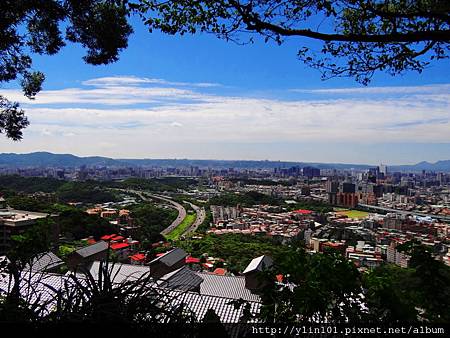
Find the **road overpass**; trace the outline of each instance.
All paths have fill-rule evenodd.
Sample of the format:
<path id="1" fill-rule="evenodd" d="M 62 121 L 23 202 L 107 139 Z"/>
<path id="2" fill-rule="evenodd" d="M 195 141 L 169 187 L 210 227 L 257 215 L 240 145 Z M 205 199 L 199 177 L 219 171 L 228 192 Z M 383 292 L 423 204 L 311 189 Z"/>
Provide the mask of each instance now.
<path id="1" fill-rule="evenodd" d="M 450 216 L 439 215 L 433 214 L 423 213 L 419 212 L 402 210 L 384 207 L 372 205 L 364 204 L 358 204 L 357 207 L 368 211 L 375 211 L 387 213 L 394 213 L 406 215 L 412 215 L 422 217 L 429 217 L 442 221 L 449 222 L 450 224 Z"/>

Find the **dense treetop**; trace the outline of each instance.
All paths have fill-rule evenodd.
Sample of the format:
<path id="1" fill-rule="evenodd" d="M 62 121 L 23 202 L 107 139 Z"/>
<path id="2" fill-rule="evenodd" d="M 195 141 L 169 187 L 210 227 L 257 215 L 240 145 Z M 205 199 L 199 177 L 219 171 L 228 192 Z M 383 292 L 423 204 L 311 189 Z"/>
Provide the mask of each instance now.
<path id="1" fill-rule="evenodd" d="M 3 0 L 0 7 L 0 84 L 15 80 L 19 81 L 25 96 L 32 100 L 41 89 L 45 77 L 43 73 L 33 68 L 32 54 L 57 54 L 66 43 L 79 43 L 86 49 L 85 62 L 94 65 L 107 64 L 118 60 L 119 52 L 127 47 L 132 28 L 128 21 L 129 15 L 138 13 L 150 30 L 158 30 L 168 34 L 179 34 L 209 32 L 225 39 L 245 43 L 253 41 L 253 35 L 262 36 L 265 40 L 283 44 L 287 38 L 295 37 L 306 38 L 299 41 L 298 58 L 307 65 L 320 70 L 325 78 L 340 76 L 350 76 L 367 85 L 375 72 L 380 71 L 395 75 L 410 71 L 422 72 L 429 63 L 448 57 L 450 34 L 449 2 L 445 0 L 322 0 L 316 1 L 300 0 L 290 1 L 268 0 L 236 0 L 202 1 L 180 0 L 168 1 L 148 0 Z M 29 121 L 17 102 L 12 102 L 0 94 L 0 132 L 14 140 L 20 140 Z M 320 45 L 309 40 L 320 41 Z"/>
<path id="2" fill-rule="evenodd" d="M 252 41 L 253 37 L 242 39 L 245 34 L 256 34 L 281 45 L 289 37 L 302 37 L 323 42 L 321 49 L 306 39 L 299 40 L 298 58 L 308 65 L 321 70 L 324 78 L 339 76 L 350 76 L 364 84 L 368 84 L 375 71 L 384 71 L 394 76 L 410 70 L 421 72 L 431 61 L 448 57 L 450 34 L 450 3 L 445 0 L 323 0 L 315 1 L 301 0 L 289 1 L 267 0 L 246 0 L 196 1 L 182 0 L 168 1 L 148 0 L 139 2 L 135 7 L 139 10 L 150 29 L 158 29 L 169 34 L 184 33 L 210 32 L 223 39 L 245 42 Z"/>
<path id="3" fill-rule="evenodd" d="M 87 63 L 95 65 L 106 64 L 117 61 L 119 52 L 127 46 L 132 29 L 127 20 L 128 10 L 125 5 L 126 1 L 118 0 L 43 0 L 39 1 L 29 0 L 5 0 L 1 2 L 0 19 L 0 84 L 19 79 L 24 95 L 30 99 L 34 99 L 35 95 L 42 89 L 42 84 L 45 78 L 43 73 L 33 69 L 31 54 L 45 54 L 50 55 L 58 53 L 67 42 L 80 43 L 87 51 L 83 59 Z M 22 131 L 29 123 L 22 110 L 16 102 L 11 102 L 5 97 L 0 95 L 0 133 L 4 133 L 13 140 L 18 140 L 22 138 Z"/>

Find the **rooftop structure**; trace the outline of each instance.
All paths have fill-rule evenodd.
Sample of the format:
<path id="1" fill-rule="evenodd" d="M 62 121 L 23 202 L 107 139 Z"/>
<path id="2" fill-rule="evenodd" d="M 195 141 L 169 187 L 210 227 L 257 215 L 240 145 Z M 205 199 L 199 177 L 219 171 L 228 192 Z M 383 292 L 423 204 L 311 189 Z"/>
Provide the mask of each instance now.
<path id="1" fill-rule="evenodd" d="M 264 271 L 265 270 L 273 265 L 273 261 L 271 257 L 264 255 L 258 257 L 253 259 L 243 272 L 244 275 L 249 273 L 256 272 Z"/>
<path id="2" fill-rule="evenodd" d="M 104 241 L 100 241 L 96 243 L 85 247 L 84 247 L 73 252 L 68 256 L 67 261 L 68 266 L 72 269 L 76 268 L 79 264 L 86 264 L 93 261 L 98 260 L 104 259 L 106 257 L 108 248 L 108 243 Z"/>
<path id="3" fill-rule="evenodd" d="M 164 275 L 181 267 L 185 264 L 185 258 L 187 257 L 187 253 L 183 250 L 179 248 L 174 249 L 169 251 L 163 255 L 159 256 L 152 260 L 149 264 L 151 271 L 152 276 L 156 278 L 161 277 Z"/>
<path id="4" fill-rule="evenodd" d="M 43 219 L 50 216 L 50 217 L 54 218 L 58 215 L 50 215 L 46 213 L 34 212 L 20 210 L 10 209 L 0 209 L 0 254 L 4 254 L 8 251 L 11 246 L 11 237 L 15 235 L 19 235 L 23 233 L 32 226 L 36 224 L 39 219 Z M 57 228 L 53 226 L 52 231 L 52 237 L 57 237 Z"/>
<path id="5" fill-rule="evenodd" d="M 64 265 L 64 261 L 62 260 L 52 252 L 45 252 L 47 253 L 42 253 L 36 256 L 31 262 L 31 264 L 26 264 L 25 271 L 30 269 L 37 272 L 39 271 L 43 272 L 44 271 L 49 272 L 57 270 L 60 267 Z"/>

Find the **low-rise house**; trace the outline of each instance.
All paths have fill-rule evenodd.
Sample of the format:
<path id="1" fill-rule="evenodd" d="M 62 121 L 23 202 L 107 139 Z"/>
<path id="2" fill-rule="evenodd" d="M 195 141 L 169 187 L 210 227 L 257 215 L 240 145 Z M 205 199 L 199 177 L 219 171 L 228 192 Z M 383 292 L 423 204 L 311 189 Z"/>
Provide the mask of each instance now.
<path id="1" fill-rule="evenodd" d="M 142 253 L 139 253 L 129 256 L 130 260 L 130 263 L 134 265 L 142 265 L 145 263 L 146 259 L 146 255 Z"/>
<path id="2" fill-rule="evenodd" d="M 75 251 L 68 255 L 67 260 L 67 264 L 70 269 L 74 269 L 80 265 L 84 265 L 97 260 L 102 260 L 107 257 L 108 247 L 108 243 L 104 241 L 100 241 L 94 244 L 84 247 Z"/>
<path id="3" fill-rule="evenodd" d="M 243 274 L 245 277 L 245 287 L 250 290 L 256 293 L 262 289 L 267 284 L 263 277 L 261 273 L 272 267 L 273 261 L 271 257 L 263 255 L 252 260 L 243 272 Z"/>
<path id="4" fill-rule="evenodd" d="M 129 257 L 130 253 L 130 244 L 129 244 L 125 242 L 119 242 L 115 243 L 111 243 L 110 246 L 111 251 L 115 254 L 120 261 L 125 260 Z"/>
<path id="5" fill-rule="evenodd" d="M 174 249 L 169 251 L 163 255 L 156 258 L 152 260 L 149 264 L 152 276 L 158 278 L 185 265 L 185 258 L 187 257 L 187 253 L 183 250 L 179 248 Z"/>

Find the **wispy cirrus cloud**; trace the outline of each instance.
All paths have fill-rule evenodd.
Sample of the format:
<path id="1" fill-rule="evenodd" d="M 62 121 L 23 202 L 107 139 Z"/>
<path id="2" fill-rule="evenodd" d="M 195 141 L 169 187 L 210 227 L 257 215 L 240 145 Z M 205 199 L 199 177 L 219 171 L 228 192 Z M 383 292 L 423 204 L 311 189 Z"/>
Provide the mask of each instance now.
<path id="1" fill-rule="evenodd" d="M 51 90 L 43 91 L 32 101 L 25 98 L 22 92 L 17 90 L 4 90 L 3 94 L 12 100 L 32 106 L 37 105 L 70 104 L 70 105 L 79 104 L 118 106 L 126 106 L 138 104 L 155 104 L 165 101 L 188 100 L 200 100 L 206 98 L 191 90 L 185 89 L 166 87 L 149 87 L 127 86 L 108 86 L 93 89 L 79 88 L 70 88 L 58 90 Z"/>
<path id="2" fill-rule="evenodd" d="M 39 105 L 89 105 L 126 106 L 143 104 L 150 105 L 155 105 L 181 101 L 185 103 L 210 100 L 214 99 L 211 95 L 198 92 L 198 89 L 204 88 L 219 87 L 219 84 L 209 83 L 193 83 L 171 82 L 160 79 L 154 79 L 142 77 L 126 76 L 118 76 L 114 77 L 105 77 L 92 79 L 82 82 L 82 87 L 74 88 L 67 88 L 56 90 L 45 90 L 39 93 L 34 100 L 28 100 L 20 90 L 6 89 L 1 92 L 10 99 L 30 106 Z"/>
<path id="3" fill-rule="evenodd" d="M 395 86 L 373 87 L 342 88 L 314 89 L 290 89 L 291 92 L 314 94 L 361 94 L 380 95 L 387 94 L 391 95 L 406 94 L 448 94 L 450 91 L 450 84 L 438 84 L 436 85 L 410 86 Z"/>
<path id="4" fill-rule="evenodd" d="M 115 76 L 111 77 L 104 77 L 87 80 L 82 82 L 83 85 L 90 86 L 97 86 L 99 87 L 112 86 L 135 85 L 148 84 L 170 86 L 193 87 L 204 87 L 202 88 L 211 87 L 220 87 L 221 85 L 217 83 L 200 82 L 200 83 L 179 82 L 175 82 L 169 81 L 162 79 L 142 77 L 128 76 Z"/>

